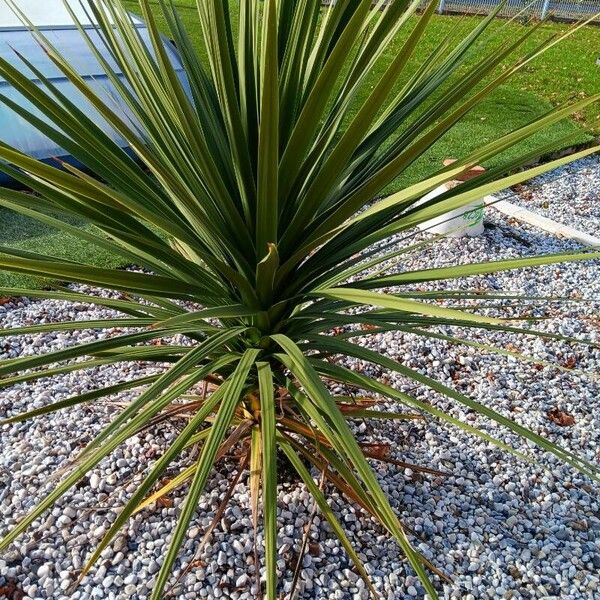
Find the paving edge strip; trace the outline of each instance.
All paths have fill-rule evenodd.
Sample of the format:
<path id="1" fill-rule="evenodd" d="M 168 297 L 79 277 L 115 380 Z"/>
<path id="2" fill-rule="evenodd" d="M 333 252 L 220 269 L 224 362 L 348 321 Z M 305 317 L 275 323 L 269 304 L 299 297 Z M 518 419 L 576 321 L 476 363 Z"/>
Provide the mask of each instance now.
<path id="1" fill-rule="evenodd" d="M 485 200 L 487 205 L 506 215 L 561 237 L 572 239 L 587 246 L 600 247 L 600 238 L 588 234 L 566 225 L 560 223 L 531 211 L 520 206 L 504 200 L 499 200 L 493 196 L 488 196 Z"/>

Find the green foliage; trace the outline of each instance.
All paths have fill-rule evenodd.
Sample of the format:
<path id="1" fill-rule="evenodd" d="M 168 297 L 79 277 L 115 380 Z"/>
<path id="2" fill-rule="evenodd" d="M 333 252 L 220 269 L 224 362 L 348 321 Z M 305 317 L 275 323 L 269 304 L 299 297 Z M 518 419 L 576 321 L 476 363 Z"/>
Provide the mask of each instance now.
<path id="1" fill-rule="evenodd" d="M 44 79 L 40 88 L 5 61 L 0 61 L 0 73 L 48 117 L 48 125 L 21 108 L 21 114 L 97 174 L 95 178 L 67 164 L 63 170 L 43 164 L 7 146 L 0 146 L 1 166 L 37 194 L 1 190 L 0 205 L 54 227 L 144 268 L 144 272 L 126 272 L 4 247 L 0 249 L 0 268 L 15 273 L 90 284 L 123 292 L 123 299 L 93 299 L 126 315 L 103 325 L 135 331 L 53 352 L 0 362 L 0 387 L 96 365 L 143 359 L 172 365 L 160 374 L 74 397 L 5 421 L 22 421 L 137 386 L 144 390 L 87 446 L 55 489 L 0 542 L 5 549 L 67 490 L 122 443 L 161 415 L 185 412 L 192 418 L 148 473 L 98 547 L 84 574 L 131 516 L 176 487 L 186 486 L 186 497 L 152 595 L 160 599 L 213 465 L 233 449 L 241 449 L 250 468 L 255 524 L 263 495 L 268 599 L 277 598 L 276 538 L 277 451 L 287 456 L 376 597 L 364 569 L 304 461 L 320 472 L 323 484 L 333 485 L 392 534 L 432 599 L 438 596 L 426 572 L 438 570 L 413 549 L 409 534 L 389 504 L 368 462 L 385 459 L 360 446 L 348 423 L 354 418 L 407 419 L 416 415 L 372 412 L 372 397 L 354 401 L 332 395 L 330 382 L 341 382 L 350 389 L 391 398 L 422 414 L 439 418 L 522 457 L 515 448 L 407 394 L 340 365 L 335 356 L 354 357 L 400 373 L 480 413 L 597 480 L 598 468 L 487 407 L 397 362 L 361 347 L 351 338 L 362 324 L 371 332 L 398 330 L 436 338 L 436 324 L 547 335 L 482 313 L 498 296 L 479 294 L 478 311 L 461 310 L 460 301 L 469 295 L 451 290 L 421 294 L 411 284 L 600 256 L 594 251 L 388 275 L 364 273 L 392 257 L 402 261 L 402 250 L 373 254 L 372 246 L 425 221 L 598 149 L 592 148 L 542 166 L 512 174 L 536 155 L 531 149 L 505 154 L 544 129 L 598 100 L 598 95 L 553 111 L 465 153 L 455 164 L 418 179 L 383 200 L 372 200 L 413 166 L 476 107 L 557 40 L 553 37 L 520 55 L 534 27 L 517 39 L 484 36 L 495 15 L 478 22 L 467 35 L 442 39 L 415 72 L 407 67 L 427 35 L 435 4 L 417 16 L 418 2 L 395 1 L 383 11 L 371 8 L 371 0 L 341 0 L 325 12 L 312 0 L 242 0 L 236 20 L 222 0 L 198 1 L 197 17 L 204 41 L 206 62 L 186 31 L 176 6 L 161 0 L 162 16 L 184 60 L 192 100 L 169 63 L 149 0 L 140 0 L 139 7 L 151 33 L 151 49 L 138 38 L 121 0 L 97 0 L 93 13 L 124 80 L 98 55 L 115 90 L 127 104 L 133 119 L 124 119 L 101 101 L 40 30 L 33 32 L 54 63 L 133 149 L 138 160 L 133 160 L 104 135 L 100 127 Z M 484 175 L 417 207 L 421 196 L 479 163 L 492 166 Z M 201 454 L 174 480 L 159 484 L 171 463 L 193 444 L 201 444 Z M 406 39 L 380 78 L 373 81 L 369 75 L 400 30 Z M 81 302 L 82 294 L 61 290 L 34 295 Z M 174 334 L 185 334 L 193 344 L 182 347 L 172 342 Z M 85 356 L 86 361 L 60 366 L 55 363 Z M 211 385 L 209 395 L 198 392 L 201 381 Z M 20 335 L 41 331 L 37 326 L 19 329 Z M 481 345 L 482 350 L 507 354 L 504 349 Z M 72 327 L 66 323 L 42 326 L 57 330 Z M 3 295 L 28 293 L 17 289 L 3 289 Z M 453 298 L 452 309 L 436 301 Z"/>
<path id="2" fill-rule="evenodd" d="M 548 111 L 554 104 L 572 100 L 576 91 L 584 97 L 600 88 L 600 70 L 596 65 L 596 49 L 600 43 L 600 28 L 589 26 L 578 30 L 560 44 L 542 55 L 479 104 L 416 162 L 383 190 L 387 195 L 433 173 L 445 157 L 463 154 L 476 148 L 482 141 L 486 142 L 525 124 Z M 8 210 L 0 210 L 4 243 L 12 248 L 35 251 L 105 267 L 118 267 L 128 263 L 122 257 Z M 526 148 L 534 150 L 544 144 L 560 146 L 590 142 L 591 136 L 600 132 L 599 107 L 596 102 L 576 115 L 577 124 L 570 119 L 556 123 L 525 140 L 517 147 L 508 150 L 505 157 L 492 159 L 492 163 L 499 164 L 511 155 L 517 156 Z M 481 18 L 433 15 L 426 35 L 417 48 L 408 67 L 408 71 L 417 69 L 427 55 L 452 31 L 459 35 L 475 25 Z M 176 3 L 181 18 L 204 61 L 206 57 L 194 0 L 181 0 Z M 410 28 L 400 29 L 368 76 L 374 82 L 383 75 L 387 64 L 398 52 Z M 47 282 L 24 275 L 0 271 L 0 285 L 22 287 L 44 287 Z M 569 27 L 565 24 L 546 22 L 542 28 L 534 31 L 525 43 L 526 48 L 533 48 L 551 34 L 560 35 Z M 499 29 L 498 35 L 519 36 L 532 25 L 513 21 L 496 20 L 489 25 L 490 34 Z M 367 81 L 358 91 L 349 114 L 353 113 L 367 96 L 370 85 Z M 153 0 L 150 4 L 162 31 L 168 32 L 168 26 L 157 2 Z M 235 28 L 239 0 L 229 0 L 233 23 Z M 131 10 L 139 13 L 138 0 L 125 0 L 124 5 Z M 409 25 L 419 17 L 410 16 Z"/>

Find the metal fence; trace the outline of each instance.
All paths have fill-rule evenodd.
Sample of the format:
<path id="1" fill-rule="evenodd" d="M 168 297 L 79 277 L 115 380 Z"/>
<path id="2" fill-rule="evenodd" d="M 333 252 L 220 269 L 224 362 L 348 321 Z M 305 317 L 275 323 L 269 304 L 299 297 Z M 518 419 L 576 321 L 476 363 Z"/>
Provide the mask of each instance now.
<path id="1" fill-rule="evenodd" d="M 509 17 L 522 12 L 524 17 L 536 17 L 542 19 L 548 17 L 563 20 L 575 21 L 584 20 L 600 13 L 600 0 L 537 0 L 533 1 L 527 0 L 508 0 L 500 12 L 501 16 Z M 438 12 L 443 13 L 478 14 L 486 14 L 499 5 L 498 0 L 439 0 Z M 596 21 L 600 22 L 600 16 Z"/>
<path id="2" fill-rule="evenodd" d="M 600 0 L 508 0 L 499 14 L 504 17 L 511 17 L 520 13 L 525 18 L 551 18 L 559 20 L 574 21 L 586 20 L 600 13 Z M 500 0 L 436 0 L 438 4 L 437 12 L 441 14 L 487 14 L 500 4 Z M 322 0 L 324 4 L 333 4 L 337 0 Z M 600 16 L 592 21 L 600 25 Z M 423 0 L 423 7 L 427 4 L 429 0 Z"/>

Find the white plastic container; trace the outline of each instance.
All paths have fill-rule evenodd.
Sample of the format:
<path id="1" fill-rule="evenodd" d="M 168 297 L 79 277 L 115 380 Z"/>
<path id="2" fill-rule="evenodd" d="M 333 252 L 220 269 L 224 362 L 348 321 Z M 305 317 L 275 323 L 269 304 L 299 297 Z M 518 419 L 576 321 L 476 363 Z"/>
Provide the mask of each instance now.
<path id="1" fill-rule="evenodd" d="M 421 230 L 426 230 L 434 234 L 441 234 L 451 237 L 477 236 L 482 234 L 484 230 L 484 217 L 485 199 L 481 199 L 422 223 L 417 226 Z M 447 184 L 443 184 L 432 191 L 421 199 L 417 204 L 422 204 L 446 192 L 451 187 Z"/>

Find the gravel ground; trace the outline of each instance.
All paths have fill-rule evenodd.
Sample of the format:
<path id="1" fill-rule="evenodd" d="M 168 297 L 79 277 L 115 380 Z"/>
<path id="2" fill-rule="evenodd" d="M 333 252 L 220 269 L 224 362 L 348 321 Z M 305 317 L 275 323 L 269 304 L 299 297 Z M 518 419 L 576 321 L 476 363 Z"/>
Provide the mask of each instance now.
<path id="1" fill-rule="evenodd" d="M 446 598 L 471 600 L 521 598 L 600 599 L 600 499 L 591 482 L 534 449 L 537 465 L 524 464 L 483 442 L 434 421 L 379 425 L 375 433 L 367 423 L 356 426 L 362 441 L 381 440 L 391 443 L 396 458 L 448 471 L 448 477 L 433 477 L 379 464 L 376 470 L 396 510 L 417 536 L 418 548 L 453 579 L 451 584 L 442 584 Z M 62 600 L 148 598 L 181 498 L 173 495 L 174 507 L 154 507 L 135 517 L 113 547 L 104 551 L 99 565 L 74 593 L 69 590 L 77 571 L 135 486 L 135 477 L 174 435 L 174 427 L 166 425 L 130 440 L 61 501 L 0 558 L 0 590 L 21 589 L 25 597 Z M 572 369 L 561 370 L 479 352 L 475 349 L 396 333 L 364 337 L 363 343 L 443 381 L 592 460 L 600 460 L 600 385 L 586 373 L 599 372 L 600 350 L 501 334 L 486 334 L 474 339 L 505 346 Z M 1 429 L 0 482 L 0 532 L 5 531 L 51 487 L 48 476 L 72 457 L 117 409 L 108 402 L 98 403 Z M 204 554 L 195 557 L 196 547 L 227 489 L 227 465 L 213 477 L 181 554 L 180 572 L 194 559 L 194 569 L 172 589 L 175 598 L 256 599 L 248 488 L 243 480 Z M 541 326 L 549 331 L 599 340 L 600 260 L 584 264 L 552 266 L 462 280 L 460 287 L 568 297 L 579 301 L 544 303 L 534 314 L 548 317 Z M 575 245 L 527 227 L 508 223 L 490 211 L 483 237 L 441 241 L 401 263 L 407 269 L 573 249 Z M 332 505 L 344 522 L 379 592 L 388 600 L 424 597 L 422 587 L 400 556 L 398 548 L 375 525 L 333 493 Z M 352 600 L 367 598 L 366 591 L 327 525 L 317 518 L 311 527 L 311 550 L 303 559 L 301 598 Z M 142 365 L 130 364 L 15 386 L 0 393 L 0 417 L 151 371 Z M 303 486 L 291 482 L 280 487 L 280 561 L 284 590 L 289 590 L 302 533 L 313 506 Z M 21 300 L 0 306 L 2 328 L 53 320 L 110 318 L 115 313 L 93 305 Z M 21 356 L 111 334 L 107 331 L 75 332 L 2 339 L 0 358 Z M 411 391 L 416 395 L 524 450 L 529 448 L 515 437 L 430 391 Z M 555 409 L 574 418 L 572 426 L 559 427 L 547 415 Z M 403 391 L 414 387 L 411 383 L 387 373 L 390 382 Z M 570 219 L 570 208 L 556 202 L 553 216 Z M 598 178 L 598 162 L 581 161 L 585 174 L 595 167 Z M 579 189 L 579 183 L 561 181 L 559 190 Z M 600 227 L 597 212 L 586 217 Z"/>
<path id="2" fill-rule="evenodd" d="M 600 237 L 600 155 L 594 155 L 570 164 L 532 180 L 527 185 L 518 187 L 515 195 L 509 198 L 513 190 L 504 193 L 507 199 L 523 207 L 592 235 Z"/>

